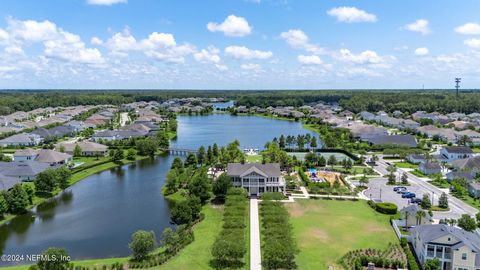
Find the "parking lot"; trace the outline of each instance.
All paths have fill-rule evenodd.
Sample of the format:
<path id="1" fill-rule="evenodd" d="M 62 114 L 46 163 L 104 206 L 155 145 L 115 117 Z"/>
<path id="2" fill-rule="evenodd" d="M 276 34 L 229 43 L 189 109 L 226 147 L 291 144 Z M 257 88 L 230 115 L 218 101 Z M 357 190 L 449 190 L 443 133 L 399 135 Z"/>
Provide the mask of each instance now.
<path id="1" fill-rule="evenodd" d="M 393 188 L 397 186 L 387 185 L 387 179 L 383 178 L 374 178 L 369 180 L 368 189 L 363 192 L 368 197 L 374 200 L 380 200 L 385 202 L 389 202 L 393 203 L 397 205 L 399 210 L 405 207 L 410 205 L 410 199 L 402 198 L 402 195 L 395 192 Z M 412 182 L 410 182 L 410 186 L 406 187 L 408 191 L 416 194 L 416 198 L 422 198 L 425 192 L 423 188 Z M 434 212 L 434 219 L 451 218 L 459 218 L 460 215 L 451 211 L 445 212 Z M 435 205 L 438 205 L 438 201 L 440 194 L 435 194 L 434 192 L 433 196 Z M 432 194 L 429 194 L 430 198 L 432 198 Z"/>

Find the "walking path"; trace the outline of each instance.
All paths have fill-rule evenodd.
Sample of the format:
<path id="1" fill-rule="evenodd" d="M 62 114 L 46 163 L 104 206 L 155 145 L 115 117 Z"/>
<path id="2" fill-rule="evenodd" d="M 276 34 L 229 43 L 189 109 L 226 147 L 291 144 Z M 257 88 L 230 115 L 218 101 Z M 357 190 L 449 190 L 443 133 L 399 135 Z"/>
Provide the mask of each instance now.
<path id="1" fill-rule="evenodd" d="M 258 199 L 251 199 L 250 202 L 250 270 L 262 270 L 261 264 L 261 260 L 260 237 L 259 219 L 258 210 Z"/>

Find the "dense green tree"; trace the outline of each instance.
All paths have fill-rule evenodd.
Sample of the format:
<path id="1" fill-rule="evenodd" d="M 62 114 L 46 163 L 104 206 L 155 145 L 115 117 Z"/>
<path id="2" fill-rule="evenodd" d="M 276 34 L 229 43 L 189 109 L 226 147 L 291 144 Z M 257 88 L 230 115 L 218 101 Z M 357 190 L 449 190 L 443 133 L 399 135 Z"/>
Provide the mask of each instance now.
<path id="1" fill-rule="evenodd" d="M 183 162 L 181 158 L 179 157 L 175 157 L 172 163 L 171 168 L 172 169 L 179 169 L 179 170 L 183 169 Z"/>
<path id="2" fill-rule="evenodd" d="M 139 155 L 154 157 L 155 155 L 155 153 L 158 147 L 158 142 L 153 138 L 147 138 L 145 139 L 141 139 L 136 141 L 136 148 L 138 152 Z"/>
<path id="3" fill-rule="evenodd" d="M 475 219 L 466 214 L 463 214 L 460 219 L 458 219 L 457 223 L 459 227 L 467 231 L 474 231 L 477 227 L 477 225 Z"/>
<path id="4" fill-rule="evenodd" d="M 19 214 L 24 213 L 29 203 L 28 199 L 28 195 L 21 184 L 15 184 L 7 193 L 6 199 L 7 199 L 8 204 L 10 213 Z"/>
<path id="5" fill-rule="evenodd" d="M 228 190 L 232 185 L 230 177 L 225 173 L 222 173 L 213 183 L 212 190 L 214 194 L 216 197 L 224 199 L 226 195 Z"/>
<path id="6" fill-rule="evenodd" d="M 72 175 L 71 170 L 64 166 L 61 167 L 55 170 L 57 183 L 59 187 L 63 190 L 67 188 L 69 186 L 69 182 L 71 175 Z"/>
<path id="7" fill-rule="evenodd" d="M 286 141 L 284 135 L 282 134 L 279 139 L 279 147 L 282 149 L 284 149 L 286 145 Z"/>
<path id="8" fill-rule="evenodd" d="M 123 149 L 119 149 L 115 150 L 113 155 L 112 160 L 117 163 L 122 162 L 120 161 L 124 158 L 124 154 Z"/>
<path id="9" fill-rule="evenodd" d="M 408 176 L 405 172 L 403 173 L 402 173 L 401 177 L 401 181 L 403 185 L 408 185 Z"/>
<path id="10" fill-rule="evenodd" d="M 439 207 L 445 209 L 449 208 L 448 197 L 446 193 L 444 191 L 439 198 Z"/>
<path id="11" fill-rule="evenodd" d="M 435 259 L 428 259 L 425 261 L 424 268 L 422 269 L 427 270 L 440 270 L 440 262 L 438 258 L 433 258 Z"/>
<path id="12" fill-rule="evenodd" d="M 315 136 L 312 136 L 310 140 L 310 146 L 312 149 L 316 149 L 318 145 L 317 144 L 317 140 Z"/>
<path id="13" fill-rule="evenodd" d="M 205 148 L 204 146 L 200 146 L 197 152 L 197 160 L 198 164 L 204 164 L 206 161 L 206 153 Z"/>
<path id="14" fill-rule="evenodd" d="M 44 251 L 41 257 L 36 266 L 36 269 L 41 270 L 65 270 L 69 269 L 70 257 L 65 249 L 61 248 L 51 247 Z"/>
<path id="15" fill-rule="evenodd" d="M 430 197 L 429 195 L 425 193 L 422 198 L 422 202 L 421 200 L 420 205 L 423 209 L 430 209 L 432 205 L 431 202 Z"/>
<path id="16" fill-rule="evenodd" d="M 196 155 L 192 153 L 189 153 L 187 156 L 187 157 L 184 163 L 185 167 L 196 167 L 197 165 L 198 164 Z"/>
<path id="17" fill-rule="evenodd" d="M 80 157 L 82 155 L 82 151 L 81 147 L 77 144 L 76 144 L 73 151 L 73 156 L 76 157 Z"/>
<path id="18" fill-rule="evenodd" d="M 1 192 L 0 195 L 0 217 L 3 217 L 4 215 L 8 210 L 8 203 L 6 197 L 7 196 L 6 192 Z"/>
<path id="19" fill-rule="evenodd" d="M 168 135 L 163 131 L 159 131 L 157 134 L 158 145 L 161 149 L 165 149 L 169 148 L 170 142 Z"/>
<path id="20" fill-rule="evenodd" d="M 135 160 L 136 158 L 136 153 L 134 149 L 130 149 L 127 151 L 127 155 L 126 158 L 131 161 Z"/>
<path id="21" fill-rule="evenodd" d="M 173 254 L 177 253 L 179 251 L 180 247 L 179 242 L 180 242 L 180 238 L 177 232 L 175 231 L 171 228 L 165 228 L 163 232 L 162 233 L 162 243 L 168 253 Z"/>
<path id="22" fill-rule="evenodd" d="M 51 193 L 58 186 L 58 182 L 57 178 L 58 176 L 55 170 L 53 169 L 47 169 L 36 176 L 34 183 L 36 191 L 40 192 L 44 192 Z"/>
<path id="23" fill-rule="evenodd" d="M 174 224 L 178 225 L 185 224 L 189 224 L 193 221 L 192 216 L 192 210 L 190 206 L 187 201 L 181 201 L 176 203 L 175 203 L 171 210 L 171 219 Z"/>
<path id="24" fill-rule="evenodd" d="M 140 230 L 135 232 L 132 236 L 132 240 L 129 244 L 129 248 L 131 249 L 134 259 L 141 260 L 146 258 L 150 252 L 154 250 L 157 244 L 157 243 L 154 231 L 146 231 Z"/>
<path id="25" fill-rule="evenodd" d="M 190 194 L 195 196 L 199 198 L 200 199 L 202 204 L 203 204 L 210 198 L 211 194 L 212 187 L 205 168 L 203 168 L 198 171 L 195 174 L 192 179 L 188 182 L 187 186 L 187 190 L 188 188 Z"/>

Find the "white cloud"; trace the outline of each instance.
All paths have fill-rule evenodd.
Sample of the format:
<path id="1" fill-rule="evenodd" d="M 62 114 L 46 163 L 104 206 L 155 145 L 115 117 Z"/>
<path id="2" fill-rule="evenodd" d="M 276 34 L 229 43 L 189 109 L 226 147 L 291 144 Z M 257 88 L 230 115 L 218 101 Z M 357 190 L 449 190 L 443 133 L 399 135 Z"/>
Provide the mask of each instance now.
<path id="1" fill-rule="evenodd" d="M 429 52 L 428 48 L 424 47 L 420 47 L 420 48 L 415 49 L 414 54 L 420 56 L 424 56 L 429 54 Z"/>
<path id="2" fill-rule="evenodd" d="M 340 52 L 339 59 L 342 61 L 349 62 L 357 64 L 379 64 L 385 61 L 382 57 L 379 56 L 376 52 L 369 50 L 364 51 L 359 54 L 355 54 L 350 51 L 351 50 L 345 49 L 341 49 Z"/>
<path id="3" fill-rule="evenodd" d="M 87 0 L 87 3 L 93 5 L 105 5 L 109 6 L 114 4 L 123 3 L 127 3 L 127 0 Z"/>
<path id="4" fill-rule="evenodd" d="M 87 48 L 79 36 L 59 28 L 53 23 L 46 20 L 41 22 L 32 20 L 28 20 L 22 21 L 9 18 L 7 20 L 9 34 L 18 44 L 13 48 L 10 49 L 20 53 L 22 48 L 18 45 L 23 42 L 33 43 L 38 42 L 42 42 L 44 46 L 44 52 L 47 57 L 75 63 L 88 64 L 100 64 L 105 62 L 99 50 L 95 48 Z"/>
<path id="5" fill-rule="evenodd" d="M 296 49 L 300 49 L 305 50 L 312 53 L 319 54 L 324 53 L 324 49 L 320 47 L 317 45 L 310 43 L 309 37 L 301 30 L 299 29 L 291 29 L 286 32 L 281 32 L 280 37 L 286 41 L 290 46 Z"/>
<path id="6" fill-rule="evenodd" d="M 169 33 L 163 33 L 153 32 L 146 38 L 139 41 L 126 29 L 120 33 L 116 33 L 103 44 L 115 54 L 119 53 L 125 56 L 124 52 L 133 51 L 142 51 L 147 56 L 159 60 L 174 63 L 184 63 L 185 61 L 184 57 L 195 52 L 196 51 L 195 46 L 189 44 L 177 45 L 177 44 L 173 35 Z"/>
<path id="7" fill-rule="evenodd" d="M 225 48 L 225 54 L 228 56 L 238 59 L 267 59 L 272 57 L 273 53 L 270 51 L 268 51 L 252 50 L 246 47 L 242 46 L 229 46 Z"/>
<path id="8" fill-rule="evenodd" d="M 408 24 L 404 26 L 404 29 L 411 31 L 420 33 L 423 35 L 429 34 L 431 31 L 429 27 L 429 23 L 428 20 L 424 19 L 420 19 L 412 23 Z"/>
<path id="9" fill-rule="evenodd" d="M 466 35 L 480 35 L 480 24 L 476 23 L 473 23 L 469 22 L 471 23 L 467 23 L 461 26 L 459 26 L 454 29 L 455 31 L 455 32 Z"/>
<path id="10" fill-rule="evenodd" d="M 219 24 L 214 22 L 209 22 L 207 25 L 207 29 L 212 32 L 223 32 L 225 36 L 237 37 L 241 37 L 251 34 L 252 29 L 247 20 L 242 17 L 238 17 L 234 15 L 229 15 L 223 22 Z"/>
<path id="11" fill-rule="evenodd" d="M 472 48 L 476 49 L 480 49 L 480 39 L 478 39 L 472 38 L 474 39 L 469 39 L 464 41 L 464 44 Z"/>
<path id="12" fill-rule="evenodd" d="M 221 59 L 219 55 L 218 55 L 220 52 L 220 50 L 214 47 L 208 47 L 207 49 L 203 49 L 200 51 L 194 54 L 195 61 L 196 60 L 200 62 L 208 62 L 217 64 L 220 63 Z"/>
<path id="13" fill-rule="evenodd" d="M 319 65 L 323 63 L 319 56 L 315 55 L 299 55 L 298 54 L 297 59 L 301 64 L 308 65 Z"/>
<path id="14" fill-rule="evenodd" d="M 4 31 L 6 30 L 0 29 L 0 42 L 8 40 L 9 36 L 8 32 Z"/>
<path id="15" fill-rule="evenodd" d="M 90 43 L 93 45 L 103 45 L 103 42 L 100 38 L 96 37 L 92 37 Z"/>
<path id="16" fill-rule="evenodd" d="M 253 63 L 250 63 L 246 64 L 242 64 L 240 67 L 245 70 L 253 70 L 257 71 L 261 69 L 261 66 L 258 64 Z"/>
<path id="17" fill-rule="evenodd" d="M 355 7 L 347 7 L 343 6 L 345 7 L 340 7 L 334 8 L 326 12 L 329 15 L 337 18 L 337 21 L 342 22 L 348 23 L 369 22 L 374 22 L 378 21 L 376 15 L 368 13 L 366 11 L 358 9 Z"/>
<path id="18" fill-rule="evenodd" d="M 13 54 L 20 55 L 24 53 L 22 48 L 21 47 L 12 45 L 13 46 L 9 46 L 4 49 L 5 52 L 9 54 Z"/>

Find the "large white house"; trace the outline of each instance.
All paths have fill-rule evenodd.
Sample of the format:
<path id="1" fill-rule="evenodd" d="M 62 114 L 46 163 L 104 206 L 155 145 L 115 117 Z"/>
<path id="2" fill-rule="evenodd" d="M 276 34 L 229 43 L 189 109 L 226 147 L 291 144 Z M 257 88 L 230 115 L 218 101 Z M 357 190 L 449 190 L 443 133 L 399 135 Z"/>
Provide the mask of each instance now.
<path id="1" fill-rule="evenodd" d="M 443 156 L 449 161 L 460 159 L 463 159 L 472 157 L 474 153 L 473 152 L 470 147 L 460 146 L 451 146 L 449 147 L 444 147 L 440 150 L 440 154 Z"/>
<path id="2" fill-rule="evenodd" d="M 412 244 L 418 259 L 423 264 L 429 259 L 439 258 L 441 270 L 476 270 L 480 269 L 480 237 L 477 233 L 468 232 L 458 228 L 442 224 L 424 225 L 418 226 L 412 229 L 411 234 Z"/>
<path id="3" fill-rule="evenodd" d="M 243 164 L 239 163 L 229 163 L 227 167 L 227 175 L 231 177 L 233 186 L 236 187 L 243 187 L 250 196 L 257 196 L 265 192 L 285 192 L 285 182 L 281 173 L 280 166 L 278 163 L 261 164 L 257 163 L 247 163 Z"/>

